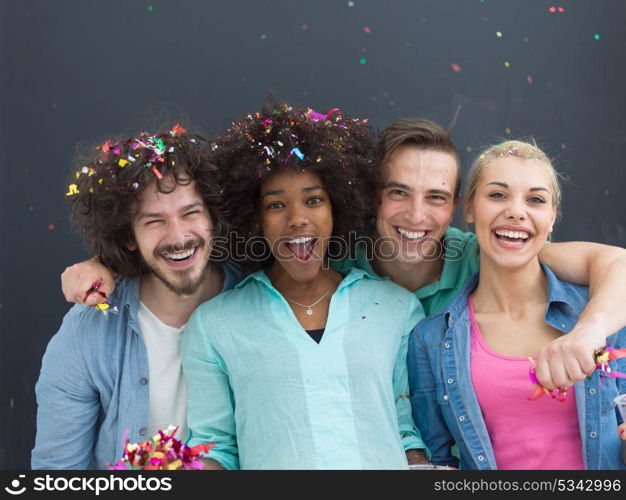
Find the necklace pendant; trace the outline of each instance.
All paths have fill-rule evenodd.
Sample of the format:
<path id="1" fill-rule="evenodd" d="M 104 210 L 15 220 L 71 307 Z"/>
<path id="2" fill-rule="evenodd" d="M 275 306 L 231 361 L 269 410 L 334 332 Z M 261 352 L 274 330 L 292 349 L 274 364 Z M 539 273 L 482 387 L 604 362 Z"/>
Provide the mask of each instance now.
<path id="1" fill-rule="evenodd" d="M 311 308 L 307 308 L 306 313 L 308 314 L 306 315 L 311 315 L 313 314 L 313 310 Z"/>

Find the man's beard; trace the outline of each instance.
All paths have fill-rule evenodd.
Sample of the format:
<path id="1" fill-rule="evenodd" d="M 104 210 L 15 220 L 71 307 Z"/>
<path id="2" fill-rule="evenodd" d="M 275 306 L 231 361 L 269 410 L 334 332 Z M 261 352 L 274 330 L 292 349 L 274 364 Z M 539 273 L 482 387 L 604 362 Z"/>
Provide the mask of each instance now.
<path id="1" fill-rule="evenodd" d="M 192 271 L 191 270 L 179 271 L 174 271 L 175 274 L 181 277 L 181 279 L 174 283 L 168 279 L 156 269 L 148 266 L 153 275 L 159 279 L 168 289 L 177 295 L 192 295 L 197 292 L 204 281 L 207 269 L 209 265 L 207 261 L 207 266 L 198 277 L 195 281 L 185 275 Z"/>
<path id="2" fill-rule="evenodd" d="M 177 295 L 192 295 L 196 293 L 203 283 L 206 276 L 206 272 L 210 266 L 208 260 L 206 266 L 195 280 L 188 276 L 193 270 L 193 268 L 180 271 L 172 270 L 175 275 L 180 278 L 174 282 L 169 279 L 155 267 L 146 262 L 146 265 L 152 274 L 156 277 L 171 291 Z M 155 249 L 154 254 L 156 259 L 160 259 L 163 252 L 171 252 L 190 249 L 197 246 L 196 252 L 202 251 L 206 244 L 205 239 L 199 238 L 193 240 L 187 241 L 184 246 L 166 246 Z"/>

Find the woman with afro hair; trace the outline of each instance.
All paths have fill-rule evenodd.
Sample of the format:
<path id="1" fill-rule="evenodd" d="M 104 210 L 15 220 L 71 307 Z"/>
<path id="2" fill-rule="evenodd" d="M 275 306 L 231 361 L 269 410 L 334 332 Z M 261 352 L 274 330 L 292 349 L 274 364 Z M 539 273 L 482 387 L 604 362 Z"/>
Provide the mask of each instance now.
<path id="1" fill-rule="evenodd" d="M 355 268 L 344 276 L 328 266 L 328 255 L 345 246 L 370 218 L 374 209 L 375 179 L 373 135 L 366 123 L 333 110 L 326 115 L 273 102 L 235 123 L 213 143 L 214 162 L 219 168 L 227 206 L 234 231 L 231 260 L 242 259 L 255 272 L 233 289 L 200 306 L 191 317 L 183 337 L 182 358 L 188 385 L 188 444 L 215 443 L 206 460 L 208 468 L 243 469 L 371 469 L 406 468 L 407 463 L 427 462 L 425 447 L 411 417 L 406 368 L 407 339 L 410 332 L 424 314 L 414 295 L 385 279 L 375 277 Z M 237 239 L 246 243 L 238 250 Z"/>

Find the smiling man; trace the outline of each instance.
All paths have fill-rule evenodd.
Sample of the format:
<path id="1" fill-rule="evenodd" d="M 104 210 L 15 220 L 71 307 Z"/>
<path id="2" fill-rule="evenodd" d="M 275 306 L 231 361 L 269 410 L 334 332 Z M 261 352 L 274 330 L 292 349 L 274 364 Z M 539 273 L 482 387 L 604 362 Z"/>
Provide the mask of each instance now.
<path id="1" fill-rule="evenodd" d="M 413 292 L 420 300 L 427 316 L 436 313 L 448 305 L 470 275 L 478 271 L 479 261 L 478 243 L 474 234 L 449 227 L 460 199 L 461 180 L 459 155 L 449 135 L 438 124 L 422 119 L 398 119 L 381 132 L 379 144 L 381 175 L 380 198 L 373 238 L 376 242 L 375 251 L 370 256 L 363 246 L 359 247 L 355 259 L 335 263 L 338 270 L 346 272 L 354 265 L 375 275 L 390 277 L 392 281 Z M 590 286 L 590 300 L 571 332 L 539 351 L 536 368 L 539 380 L 548 388 L 571 386 L 574 382 L 583 380 L 595 367 L 593 356 L 594 350 L 604 346 L 608 337 L 626 325 L 626 254 L 625 249 L 592 243 L 574 242 L 545 244 L 539 256 L 541 261 L 549 265 L 560 279 L 576 284 Z M 508 238 L 519 239 L 525 235 L 509 234 Z"/>
<path id="2" fill-rule="evenodd" d="M 213 240 L 225 233 L 220 191 L 214 179 L 215 168 L 208 159 L 208 145 L 201 137 L 188 134 L 178 125 L 171 131 L 157 136 L 142 135 L 113 144 L 109 141 L 99 147 L 98 157 L 82 159 L 80 170 L 73 174 L 67 197 L 72 220 L 81 232 L 90 250 L 118 276 L 115 291 L 108 299 L 110 306 L 102 311 L 86 305 L 75 305 L 67 314 L 60 329 L 48 344 L 36 390 L 38 406 L 36 444 L 32 454 L 32 469 L 78 469 L 101 468 L 121 458 L 124 432 L 132 442 L 143 441 L 171 424 L 180 426 L 177 437 L 186 438 L 186 386 L 181 367 L 180 346 L 182 331 L 189 317 L 199 304 L 232 287 L 244 276 L 233 264 L 218 265 L 211 260 Z M 105 292 L 92 286 L 92 295 Z"/>

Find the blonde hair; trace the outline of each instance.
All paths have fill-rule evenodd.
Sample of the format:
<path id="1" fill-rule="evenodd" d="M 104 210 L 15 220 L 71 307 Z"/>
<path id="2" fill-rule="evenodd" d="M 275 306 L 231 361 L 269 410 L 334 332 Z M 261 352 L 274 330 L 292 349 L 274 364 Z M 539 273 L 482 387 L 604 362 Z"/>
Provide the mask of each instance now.
<path id="1" fill-rule="evenodd" d="M 465 202 L 469 203 L 473 197 L 477 189 L 482 172 L 487 165 L 493 161 L 502 157 L 513 156 L 527 160 L 534 160 L 544 164 L 549 175 L 552 192 L 552 203 L 557 213 L 560 213 L 561 194 L 560 180 L 561 176 L 552 164 L 551 160 L 547 156 L 536 144 L 534 141 L 532 143 L 514 140 L 510 140 L 491 146 L 482 152 L 474 161 L 471 166 L 468 176 L 466 187 Z"/>

